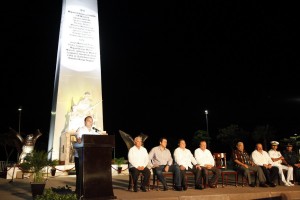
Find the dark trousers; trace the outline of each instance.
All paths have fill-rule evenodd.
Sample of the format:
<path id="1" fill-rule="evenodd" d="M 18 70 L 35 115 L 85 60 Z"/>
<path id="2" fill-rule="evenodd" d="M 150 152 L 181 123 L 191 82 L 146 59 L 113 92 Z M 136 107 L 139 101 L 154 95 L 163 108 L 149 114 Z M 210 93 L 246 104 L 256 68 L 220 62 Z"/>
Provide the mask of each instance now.
<path id="1" fill-rule="evenodd" d="M 266 167 L 262 166 L 260 166 L 263 171 L 266 178 L 266 182 L 267 184 L 274 183 L 275 185 L 276 181 L 277 180 L 278 180 L 279 171 L 278 167 L 276 167 L 272 166 L 272 167 L 267 169 Z"/>
<path id="2" fill-rule="evenodd" d="M 299 183 L 300 183 L 300 168 L 294 166 L 294 170 L 293 168 L 294 172 L 294 175 L 293 179 L 295 180 L 292 181 L 296 182 L 295 181 Z"/>
<path id="3" fill-rule="evenodd" d="M 169 172 L 173 172 L 173 177 L 175 186 L 179 187 L 181 186 L 181 182 L 180 169 L 178 165 L 171 165 L 169 168 Z M 164 185 L 165 188 L 167 185 L 166 181 L 163 175 L 164 170 L 165 166 L 166 165 L 161 165 L 157 167 L 152 170 L 155 170 L 155 172 L 159 181 Z"/>
<path id="4" fill-rule="evenodd" d="M 220 178 L 221 170 L 216 167 L 212 167 L 211 169 L 208 169 L 204 167 L 201 167 L 204 172 L 203 175 L 204 173 L 203 181 L 204 183 L 202 184 L 216 185 L 218 181 L 219 176 Z M 210 180 L 208 177 L 208 174 L 210 170 L 211 171 L 213 172 L 213 175 Z"/>
<path id="5" fill-rule="evenodd" d="M 76 156 L 74 162 L 75 160 L 75 165 L 76 177 L 76 186 L 75 191 L 78 191 L 80 187 L 81 183 L 80 185 L 79 174 L 79 158 L 77 157 Z"/>
<path id="6" fill-rule="evenodd" d="M 195 186 L 197 187 L 202 185 L 202 179 L 204 175 L 204 170 L 200 169 L 202 170 L 197 169 L 194 165 L 193 168 L 188 167 L 188 169 L 182 170 L 180 170 L 181 176 L 181 186 L 183 187 L 187 187 L 186 184 L 185 179 L 186 181 L 186 171 L 191 171 L 194 175 Z"/>
<path id="7" fill-rule="evenodd" d="M 137 183 L 139 176 L 140 173 L 142 173 L 144 178 L 142 183 L 141 186 L 145 188 L 146 186 L 149 182 L 150 177 L 151 173 L 150 170 L 146 167 L 145 166 L 144 170 L 138 170 L 138 169 L 134 167 L 130 167 L 132 168 L 129 168 L 129 171 L 132 176 L 134 185 L 134 188 L 137 189 Z"/>
<path id="8" fill-rule="evenodd" d="M 266 178 L 263 171 L 261 167 L 257 166 L 253 166 L 249 165 L 248 168 L 243 167 L 245 166 L 240 166 L 234 169 L 237 170 L 239 174 L 240 173 L 244 175 L 244 177 L 246 177 L 248 181 L 248 184 L 250 184 L 254 182 L 252 181 L 251 178 L 250 170 L 255 172 L 257 174 L 259 182 L 260 183 L 262 184 L 266 182 Z"/>

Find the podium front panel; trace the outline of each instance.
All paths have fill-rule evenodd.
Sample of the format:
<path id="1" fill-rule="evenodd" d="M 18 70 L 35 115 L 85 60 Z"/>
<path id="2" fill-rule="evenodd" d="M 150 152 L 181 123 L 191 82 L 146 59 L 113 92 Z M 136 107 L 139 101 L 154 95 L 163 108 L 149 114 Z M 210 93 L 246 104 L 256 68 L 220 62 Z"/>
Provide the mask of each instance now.
<path id="1" fill-rule="evenodd" d="M 111 164 L 112 156 L 112 151 L 115 144 L 115 140 L 114 136 L 110 136 L 104 135 L 105 136 L 89 135 L 83 135 L 83 142 L 82 147 L 78 148 L 79 157 L 80 165 L 80 179 L 82 184 L 81 191 L 81 195 L 85 199 L 114 199 L 115 197 L 113 193 L 112 180 Z"/>

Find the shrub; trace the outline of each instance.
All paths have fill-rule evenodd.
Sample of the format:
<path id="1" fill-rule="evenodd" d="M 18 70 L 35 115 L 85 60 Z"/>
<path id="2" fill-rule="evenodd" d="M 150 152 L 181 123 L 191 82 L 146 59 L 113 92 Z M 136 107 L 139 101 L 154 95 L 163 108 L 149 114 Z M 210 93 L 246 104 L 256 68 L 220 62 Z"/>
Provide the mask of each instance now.
<path id="1" fill-rule="evenodd" d="M 44 167 L 51 166 L 53 165 L 53 162 L 50 160 L 48 160 L 48 152 L 42 151 L 37 151 L 35 150 L 31 153 L 27 154 L 25 158 L 24 157 L 24 162 L 20 164 L 21 169 L 27 171 L 33 172 L 34 176 L 33 182 L 43 182 L 45 181 L 42 174 L 42 171 Z"/>
<path id="2" fill-rule="evenodd" d="M 76 194 L 72 192 L 69 188 L 60 188 L 60 187 L 57 189 L 53 188 L 49 189 L 45 189 L 43 195 L 39 195 L 34 199 L 37 200 L 77 200 Z M 59 193 L 54 191 L 62 191 Z"/>
<path id="3" fill-rule="evenodd" d="M 114 165 L 115 163 L 118 167 L 122 167 L 120 166 L 125 163 L 125 158 L 123 157 L 119 157 L 121 158 L 115 158 L 114 161 Z"/>

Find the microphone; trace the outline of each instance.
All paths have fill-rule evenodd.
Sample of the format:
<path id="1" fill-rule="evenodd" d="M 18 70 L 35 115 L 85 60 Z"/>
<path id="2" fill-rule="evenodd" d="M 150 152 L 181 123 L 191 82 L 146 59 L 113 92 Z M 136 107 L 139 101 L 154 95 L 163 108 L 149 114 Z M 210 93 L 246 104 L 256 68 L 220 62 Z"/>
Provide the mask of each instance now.
<path id="1" fill-rule="evenodd" d="M 96 131 L 94 132 L 99 132 L 100 130 L 94 127 L 91 128 L 94 130 Z"/>

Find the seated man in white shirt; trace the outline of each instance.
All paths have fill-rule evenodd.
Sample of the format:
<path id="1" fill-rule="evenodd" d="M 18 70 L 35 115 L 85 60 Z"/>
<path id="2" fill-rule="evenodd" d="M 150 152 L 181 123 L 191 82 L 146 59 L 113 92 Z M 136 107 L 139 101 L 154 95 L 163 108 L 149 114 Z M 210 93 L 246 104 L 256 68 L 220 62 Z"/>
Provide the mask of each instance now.
<path id="1" fill-rule="evenodd" d="M 207 146 L 206 141 L 200 141 L 200 147 L 195 150 L 194 155 L 197 162 L 201 167 L 204 172 L 204 188 L 207 183 L 211 188 L 215 188 L 217 187 L 218 179 L 221 173 L 221 170 L 216 167 L 215 166 L 215 161 L 210 151 L 206 148 Z M 209 181 L 208 176 L 208 172 L 210 169 L 213 173 L 213 175 Z"/>
<path id="2" fill-rule="evenodd" d="M 131 174 L 133 179 L 134 187 L 134 192 L 138 192 L 137 184 L 138 178 L 140 173 L 142 173 L 144 177 L 143 181 L 140 188 L 142 192 L 146 192 L 146 185 L 148 184 L 151 173 L 147 166 L 149 163 L 149 156 L 147 150 L 142 145 L 142 138 L 138 136 L 134 139 L 134 143 L 135 145 L 129 149 L 128 155 L 129 167 L 129 171 Z"/>
<path id="3" fill-rule="evenodd" d="M 183 190 L 187 190 L 187 186 L 185 181 L 186 177 L 186 171 L 192 171 L 195 177 L 195 189 L 203 189 L 202 182 L 201 168 L 199 164 L 197 164 L 197 162 L 193 156 L 190 150 L 185 148 L 186 146 L 185 140 L 184 139 L 180 139 L 179 142 L 179 147 L 175 149 L 174 153 L 174 157 L 175 161 L 179 166 L 181 174 L 181 185 L 183 189 Z"/>
<path id="4" fill-rule="evenodd" d="M 269 155 L 266 151 L 264 151 L 261 143 L 257 143 L 259 144 L 256 144 L 256 150 L 253 151 L 251 155 L 252 157 L 253 162 L 257 165 L 260 166 L 264 173 L 266 178 L 266 184 L 270 186 L 271 187 L 276 187 L 275 181 L 277 180 L 278 176 L 278 168 L 274 166 L 273 167 L 273 162 Z"/>
<path id="5" fill-rule="evenodd" d="M 269 150 L 268 153 L 272 160 L 274 166 L 278 167 L 279 171 L 279 175 L 281 178 L 281 179 L 285 186 L 295 186 L 289 181 L 293 180 L 293 167 L 287 164 L 287 163 L 284 158 L 281 154 L 279 150 L 278 152 L 277 150 L 279 143 L 280 142 L 275 141 L 271 141 L 271 148 L 273 148 Z M 287 177 L 286 179 L 283 171 L 283 169 L 287 170 Z"/>

